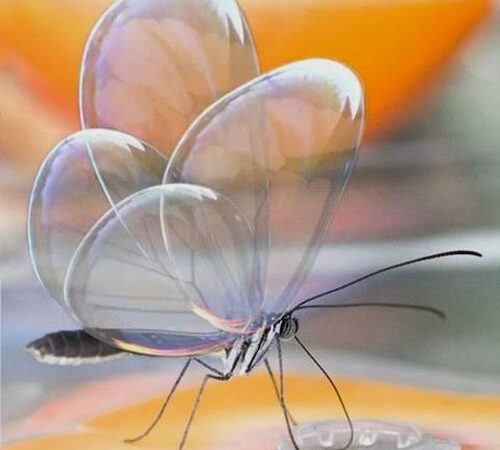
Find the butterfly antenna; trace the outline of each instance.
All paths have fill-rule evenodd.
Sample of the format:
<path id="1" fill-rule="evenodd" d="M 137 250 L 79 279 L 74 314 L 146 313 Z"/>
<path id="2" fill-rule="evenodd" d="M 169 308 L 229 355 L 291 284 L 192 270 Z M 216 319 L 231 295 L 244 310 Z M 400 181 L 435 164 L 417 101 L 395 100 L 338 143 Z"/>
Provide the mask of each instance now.
<path id="1" fill-rule="evenodd" d="M 135 443 L 140 441 L 149 435 L 157 425 L 161 419 L 170 401 L 174 394 L 187 371 L 193 359 L 189 359 L 184 366 L 175 382 L 170 391 L 166 397 L 156 417 L 146 431 L 140 435 L 134 438 L 130 439 L 125 439 L 124 442 L 130 444 Z"/>
<path id="2" fill-rule="evenodd" d="M 338 450 L 347 450 L 353 444 L 354 438 L 354 429 L 353 424 L 342 397 L 340 391 L 331 377 L 319 362 L 297 336 L 295 336 L 295 340 L 302 349 L 324 375 L 332 387 L 338 399 L 341 406 L 349 427 L 350 433 L 349 439 L 345 446 Z"/>
<path id="3" fill-rule="evenodd" d="M 406 261 L 383 268 L 358 278 L 343 285 L 316 295 L 305 300 L 300 303 L 288 313 L 290 314 L 302 308 L 309 303 L 328 295 L 335 293 L 355 285 L 368 279 L 393 270 L 408 266 L 427 261 L 444 258 L 458 256 L 465 256 L 482 257 L 482 254 L 474 251 L 462 250 L 458 250 L 456 251 L 442 252 Z"/>
<path id="4" fill-rule="evenodd" d="M 410 309 L 430 313 L 443 320 L 446 320 L 446 315 L 443 311 L 436 308 L 422 305 L 414 304 L 393 303 L 381 302 L 364 302 L 362 303 L 339 304 L 329 305 L 307 305 L 297 308 L 299 311 L 307 309 L 313 309 L 328 308 L 332 309 L 341 308 L 373 307 L 382 307 L 400 309 Z"/>

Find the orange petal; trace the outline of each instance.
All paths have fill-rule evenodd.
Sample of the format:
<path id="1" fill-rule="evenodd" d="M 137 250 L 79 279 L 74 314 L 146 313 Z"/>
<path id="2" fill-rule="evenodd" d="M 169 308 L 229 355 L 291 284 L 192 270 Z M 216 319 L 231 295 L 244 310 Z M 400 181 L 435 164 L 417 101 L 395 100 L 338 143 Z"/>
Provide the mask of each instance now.
<path id="1" fill-rule="evenodd" d="M 442 71 L 449 59 L 490 10 L 491 0 L 244 0 L 240 0 L 241 5 L 247 14 L 254 33 L 264 71 L 297 59 L 321 56 L 343 61 L 358 72 L 365 84 L 368 102 L 368 134 L 372 136 L 394 126 L 406 110 L 416 102 L 435 75 Z M 110 0 L 87 0 L 83 2 L 65 2 L 61 0 L 22 0 L 0 2 L 0 55 L 8 51 L 11 59 L 44 94 L 75 119 L 79 62 L 87 35 L 93 24 Z"/>
<path id="2" fill-rule="evenodd" d="M 491 4 L 489 0 L 320 0 L 240 0 L 253 30 L 263 70 L 268 70 L 291 61 L 311 57 L 328 57 L 345 63 L 356 71 L 365 85 L 367 100 L 367 133 L 371 135 L 393 126 L 405 109 L 415 103 L 434 76 L 442 71 L 449 59 L 490 10 Z"/>

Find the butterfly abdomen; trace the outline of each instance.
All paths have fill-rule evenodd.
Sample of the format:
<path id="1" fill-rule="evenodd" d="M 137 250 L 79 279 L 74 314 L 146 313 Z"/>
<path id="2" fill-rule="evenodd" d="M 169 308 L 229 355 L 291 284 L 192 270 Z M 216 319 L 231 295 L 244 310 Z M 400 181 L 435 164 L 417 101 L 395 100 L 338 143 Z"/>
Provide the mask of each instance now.
<path id="1" fill-rule="evenodd" d="M 122 351 L 107 345 L 91 336 L 83 330 L 75 330 L 73 331 L 61 331 L 49 334 L 28 344 L 27 349 L 39 362 L 57 365 L 72 365 L 76 366 L 84 364 L 97 363 L 120 357 L 126 354 Z"/>

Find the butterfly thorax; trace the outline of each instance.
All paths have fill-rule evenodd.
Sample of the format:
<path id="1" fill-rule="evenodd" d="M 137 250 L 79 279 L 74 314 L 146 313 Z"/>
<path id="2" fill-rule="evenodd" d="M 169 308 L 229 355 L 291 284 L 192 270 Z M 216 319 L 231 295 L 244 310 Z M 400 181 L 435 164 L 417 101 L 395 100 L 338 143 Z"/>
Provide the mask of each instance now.
<path id="1" fill-rule="evenodd" d="M 225 373 L 231 376 L 237 373 L 244 375 L 249 373 L 263 360 L 270 349 L 275 339 L 286 340 L 292 339 L 298 331 L 298 323 L 296 319 L 288 316 L 268 327 L 263 327 L 252 334 L 240 337 L 231 348 L 227 351 L 224 359 Z"/>

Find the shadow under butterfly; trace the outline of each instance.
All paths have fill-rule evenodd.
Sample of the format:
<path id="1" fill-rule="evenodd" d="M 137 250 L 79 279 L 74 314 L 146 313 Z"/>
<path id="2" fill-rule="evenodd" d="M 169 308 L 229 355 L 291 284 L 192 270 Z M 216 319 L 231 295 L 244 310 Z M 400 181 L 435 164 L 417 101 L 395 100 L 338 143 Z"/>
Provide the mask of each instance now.
<path id="1" fill-rule="evenodd" d="M 294 340 L 323 373 L 336 392 L 352 432 L 343 449 L 352 446 L 354 434 L 351 419 L 334 382 L 298 336 L 297 313 L 305 309 L 374 306 L 418 309 L 444 317 L 442 312 L 427 306 L 383 303 L 312 305 L 316 300 L 393 269 L 442 257 L 480 254 L 470 251 L 452 251 L 426 256 L 390 266 L 314 296 L 313 264 L 329 229 L 336 205 L 353 169 L 362 134 L 364 110 L 362 88 L 354 73 L 338 62 L 321 59 L 299 61 L 260 76 L 252 37 L 242 12 L 234 1 L 200 0 L 121 0 L 112 5 L 98 22 L 89 39 L 82 64 L 80 90 L 81 131 L 64 140 L 49 153 L 35 179 L 29 206 L 28 239 L 35 274 L 51 295 L 84 329 L 50 334 L 27 346 L 41 363 L 78 364 L 104 361 L 127 354 L 186 358 L 186 362 L 155 420 L 143 434 L 126 442 L 135 442 L 147 436 L 158 422 L 188 368 L 195 363 L 207 370 L 179 445 L 182 450 L 208 380 L 227 381 L 237 373 L 246 374 L 264 363 L 279 401 L 294 448 L 299 449 L 292 430 L 294 421 L 285 403 L 281 341 Z M 267 356 L 273 346 L 278 350 L 279 376 L 275 377 Z M 205 358 L 209 355 L 221 357 L 216 367 Z"/>

